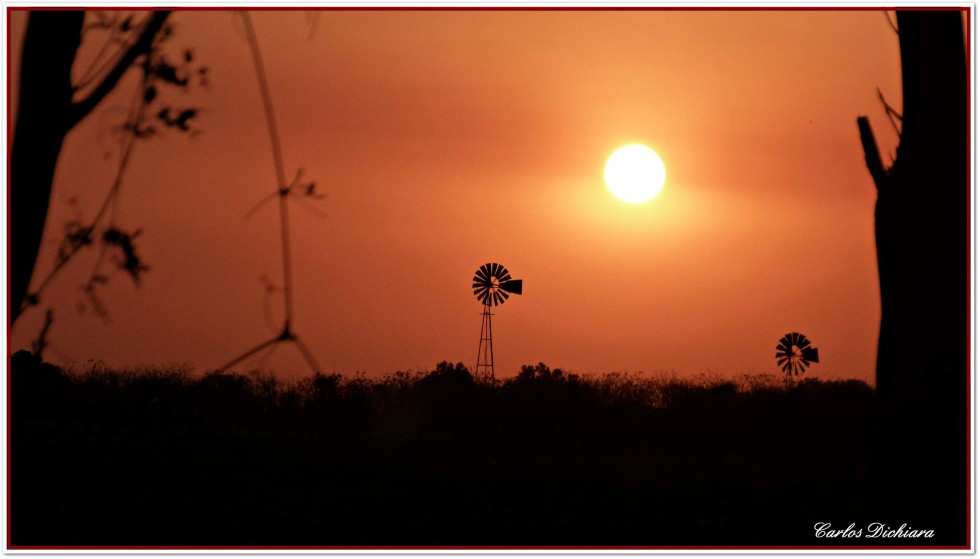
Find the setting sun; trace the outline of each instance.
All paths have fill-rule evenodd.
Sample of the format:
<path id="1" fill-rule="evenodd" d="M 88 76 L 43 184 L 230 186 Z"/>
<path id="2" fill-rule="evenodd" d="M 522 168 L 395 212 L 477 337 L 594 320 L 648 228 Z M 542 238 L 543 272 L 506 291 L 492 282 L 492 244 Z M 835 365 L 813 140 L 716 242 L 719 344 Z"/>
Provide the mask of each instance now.
<path id="1" fill-rule="evenodd" d="M 640 203 L 648 201 L 657 195 L 662 188 L 665 180 L 665 167 L 659 156 L 651 149 L 645 146 L 637 144 L 631 144 L 619 149 L 608 158 L 605 168 L 605 181 L 609 189 L 617 198 L 630 203 Z"/>

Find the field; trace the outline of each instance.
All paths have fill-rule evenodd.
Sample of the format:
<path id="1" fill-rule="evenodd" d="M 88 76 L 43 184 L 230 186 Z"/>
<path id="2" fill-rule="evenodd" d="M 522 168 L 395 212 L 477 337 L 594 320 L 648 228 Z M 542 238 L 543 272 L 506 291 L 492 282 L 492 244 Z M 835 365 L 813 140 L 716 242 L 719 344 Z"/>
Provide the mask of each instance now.
<path id="1" fill-rule="evenodd" d="M 10 535 L 12 546 L 643 546 L 781 546 L 884 545 L 882 540 L 847 541 L 815 539 L 814 524 L 825 521 L 841 527 L 875 517 L 868 503 L 868 435 L 875 394 L 864 382 L 804 380 L 789 384 L 773 376 L 685 380 L 666 375 L 579 376 L 538 364 L 495 386 L 476 384 L 464 366 L 441 363 L 432 372 L 392 374 L 377 380 L 321 375 L 288 385 L 272 377 L 226 374 L 191 375 L 182 369 L 115 371 L 99 367 L 69 373 L 19 352 L 12 363 Z M 934 539 L 901 541 L 899 545 L 937 545 Z"/>

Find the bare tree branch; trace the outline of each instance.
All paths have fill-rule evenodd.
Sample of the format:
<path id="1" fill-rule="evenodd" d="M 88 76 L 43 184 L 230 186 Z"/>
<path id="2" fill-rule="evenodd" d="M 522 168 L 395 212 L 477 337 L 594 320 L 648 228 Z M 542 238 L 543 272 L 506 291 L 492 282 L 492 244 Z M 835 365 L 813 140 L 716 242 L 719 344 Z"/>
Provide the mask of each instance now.
<path id="1" fill-rule="evenodd" d="M 879 87 L 877 91 L 880 102 L 883 104 L 886 113 L 897 135 L 901 138 L 901 131 L 895 121 L 896 119 L 901 123 L 903 120 L 902 115 L 888 104 Z"/>
<path id="2" fill-rule="evenodd" d="M 865 160 L 870 173 L 878 190 L 881 190 L 887 177 L 887 171 L 882 164 L 877 143 L 867 117 L 863 116 L 857 118 L 861 141 L 865 156 Z"/>
<path id="3" fill-rule="evenodd" d="M 892 30 L 897 34 L 900 32 L 896 23 L 892 21 L 891 17 L 889 15 L 888 11 L 884 11 L 882 12 Z"/>
<path id="4" fill-rule="evenodd" d="M 154 38 L 170 15 L 172 11 L 155 11 L 151 15 L 137 39 L 126 51 L 116 64 L 86 98 L 73 103 L 69 117 L 69 127 L 74 126 L 92 111 L 117 84 L 139 55 L 149 52 Z"/>

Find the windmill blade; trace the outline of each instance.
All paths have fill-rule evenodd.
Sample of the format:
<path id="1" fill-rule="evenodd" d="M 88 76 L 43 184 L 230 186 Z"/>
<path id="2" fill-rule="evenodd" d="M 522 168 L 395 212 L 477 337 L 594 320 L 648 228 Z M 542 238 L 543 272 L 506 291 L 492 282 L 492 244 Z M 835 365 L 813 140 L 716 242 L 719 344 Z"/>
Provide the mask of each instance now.
<path id="1" fill-rule="evenodd" d="M 793 335 L 793 345 L 799 347 L 801 338 L 803 338 L 802 334 L 798 333 L 799 332 L 795 332 L 791 335 Z"/>
<path id="2" fill-rule="evenodd" d="M 798 347 L 802 350 L 807 347 L 810 346 L 810 342 L 806 337 L 806 336 L 801 334 L 797 344 L 797 348 Z"/>
<path id="3" fill-rule="evenodd" d="M 509 298 L 509 294 L 505 291 L 502 290 L 498 292 L 501 298 L 501 302 L 505 301 Z"/>
<path id="4" fill-rule="evenodd" d="M 522 280 L 508 280 L 500 283 L 500 289 L 513 294 L 522 295 Z"/>
<path id="5" fill-rule="evenodd" d="M 497 263 L 491 263 L 491 267 L 490 272 L 491 277 L 496 278 L 498 277 L 498 270 L 500 269 L 500 265 Z"/>
<path id="6" fill-rule="evenodd" d="M 488 279 L 489 273 L 488 275 L 487 265 L 483 265 L 476 271 L 474 279 L 476 281 L 485 281 Z"/>

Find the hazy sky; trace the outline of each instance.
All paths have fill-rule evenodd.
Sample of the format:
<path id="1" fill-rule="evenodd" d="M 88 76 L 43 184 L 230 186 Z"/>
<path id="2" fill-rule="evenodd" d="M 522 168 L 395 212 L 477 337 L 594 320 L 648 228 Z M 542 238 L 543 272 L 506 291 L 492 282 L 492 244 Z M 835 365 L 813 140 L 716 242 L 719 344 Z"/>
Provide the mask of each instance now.
<path id="1" fill-rule="evenodd" d="M 524 294 L 495 309 L 494 336 L 497 376 L 512 376 L 522 364 L 540 362 L 578 372 L 674 371 L 681 375 L 776 372 L 773 348 L 784 333 L 800 330 L 819 347 L 821 360 L 807 375 L 873 380 L 879 309 L 873 230 L 874 186 L 865 168 L 855 120 L 869 114 L 887 162 L 897 142 L 875 90 L 901 110 L 898 40 L 882 11 L 508 10 L 332 11 L 253 11 L 281 133 L 287 176 L 301 168 L 327 197 L 315 204 L 325 218 L 291 206 L 296 313 L 294 327 L 327 372 L 371 374 L 432 367 L 440 360 L 476 365 L 481 307 L 469 288 L 474 271 L 485 262 L 498 261 L 524 282 Z M 216 367 L 279 331 L 282 302 L 266 296 L 262 275 L 281 285 L 278 212 L 270 203 L 246 220 L 245 215 L 277 186 L 260 94 L 240 16 L 230 11 L 187 11 L 174 14 L 174 53 L 188 47 L 210 70 L 210 88 L 168 93 L 173 104 L 202 107 L 195 138 L 173 133 L 138 144 L 119 204 L 118 226 L 143 229 L 136 243 L 151 268 L 138 289 L 124 274 L 115 274 L 104 291 L 109 321 L 78 312 L 79 285 L 93 268 L 95 252 L 80 257 L 43 295 L 42 306 L 28 311 L 12 331 L 13 350 L 37 336 L 47 305 L 55 309 L 48 358 L 65 364 L 101 360 L 111 365 L 191 363 L 200 371 Z M 124 113 L 136 81 L 131 79 L 70 134 L 59 164 L 39 272 L 50 270 L 64 224 L 77 212 L 90 219 L 110 186 L 119 151 L 112 129 Z M 604 160 L 618 147 L 635 141 L 655 149 L 667 167 L 667 185 L 651 202 L 632 206 L 613 197 L 603 185 Z M 309 374 L 294 347 L 283 345 L 265 365 L 289 376 Z M 26 13 L 13 11 L 11 41 L 14 88 Z M 81 54 L 92 56 L 98 40 Z"/>

